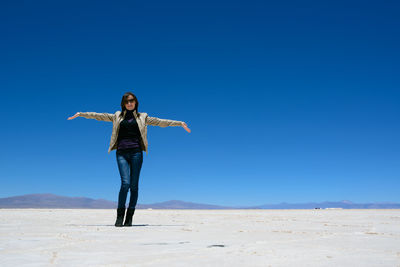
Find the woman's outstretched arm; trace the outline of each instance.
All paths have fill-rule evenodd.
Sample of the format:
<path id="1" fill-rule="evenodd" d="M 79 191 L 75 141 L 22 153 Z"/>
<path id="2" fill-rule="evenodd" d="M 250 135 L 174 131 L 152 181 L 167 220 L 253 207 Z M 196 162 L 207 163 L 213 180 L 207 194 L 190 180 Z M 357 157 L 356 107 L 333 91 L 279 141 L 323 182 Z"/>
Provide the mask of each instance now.
<path id="1" fill-rule="evenodd" d="M 114 114 L 108 113 L 87 112 L 78 112 L 73 116 L 69 117 L 68 120 L 74 119 L 75 118 L 79 116 L 79 117 L 83 117 L 89 119 L 95 119 L 99 121 L 108 121 L 112 122 L 114 117 Z"/>
<path id="2" fill-rule="evenodd" d="M 190 130 L 187 126 L 185 122 L 181 121 L 172 120 L 166 119 L 159 119 L 161 118 L 147 116 L 146 119 L 146 124 L 149 125 L 162 127 L 173 126 L 181 126 L 185 128 L 185 130 L 189 132 L 190 134 Z"/>
<path id="3" fill-rule="evenodd" d="M 184 122 L 180 121 L 164 119 L 159 119 L 161 118 L 147 116 L 146 119 L 146 124 L 149 125 L 162 127 L 173 126 L 182 126 Z"/>

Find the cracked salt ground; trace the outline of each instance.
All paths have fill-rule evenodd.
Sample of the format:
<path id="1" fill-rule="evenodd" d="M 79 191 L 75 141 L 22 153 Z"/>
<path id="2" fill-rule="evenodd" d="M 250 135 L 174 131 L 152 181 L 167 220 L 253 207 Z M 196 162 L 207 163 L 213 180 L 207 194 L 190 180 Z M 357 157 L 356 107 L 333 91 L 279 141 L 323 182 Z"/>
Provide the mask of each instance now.
<path id="1" fill-rule="evenodd" d="M 176 244 L 180 244 L 191 243 L 188 241 L 181 241 L 183 242 L 171 243 L 164 242 L 154 243 L 141 243 L 141 245 L 167 245 Z"/>
<path id="2" fill-rule="evenodd" d="M 42 209 L 0 209 L 0 266 L 132 266 L 252 266 L 400 266 L 400 230 L 398 226 L 400 210 L 144 210 L 138 209 L 134 218 L 134 225 L 147 225 L 143 227 L 112 227 L 115 217 L 114 210 L 56 209 L 46 211 Z"/>

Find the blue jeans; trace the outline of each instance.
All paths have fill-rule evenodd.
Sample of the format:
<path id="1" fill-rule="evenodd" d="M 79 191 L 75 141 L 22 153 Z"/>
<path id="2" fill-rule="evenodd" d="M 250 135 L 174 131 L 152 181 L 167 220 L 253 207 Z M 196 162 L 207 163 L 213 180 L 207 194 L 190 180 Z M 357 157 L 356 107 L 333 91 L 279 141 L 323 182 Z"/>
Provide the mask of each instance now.
<path id="1" fill-rule="evenodd" d="M 118 202 L 118 208 L 125 208 L 126 198 L 130 188 L 130 200 L 128 208 L 135 208 L 137 203 L 138 196 L 139 176 L 143 161 L 143 151 L 135 152 L 127 150 L 117 150 L 116 157 L 121 178 L 121 185 L 119 193 Z"/>

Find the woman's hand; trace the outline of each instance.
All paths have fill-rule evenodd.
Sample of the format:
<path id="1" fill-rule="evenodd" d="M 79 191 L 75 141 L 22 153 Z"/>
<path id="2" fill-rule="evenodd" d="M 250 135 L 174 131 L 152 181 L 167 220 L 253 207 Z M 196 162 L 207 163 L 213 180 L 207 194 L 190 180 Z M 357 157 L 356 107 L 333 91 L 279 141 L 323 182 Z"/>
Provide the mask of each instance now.
<path id="1" fill-rule="evenodd" d="M 68 118 L 67 120 L 71 120 L 79 116 L 79 112 L 76 113 L 76 114 Z"/>
<path id="2" fill-rule="evenodd" d="M 190 133 L 192 131 L 186 126 L 188 125 L 184 122 L 182 122 L 182 126 L 186 131 Z"/>

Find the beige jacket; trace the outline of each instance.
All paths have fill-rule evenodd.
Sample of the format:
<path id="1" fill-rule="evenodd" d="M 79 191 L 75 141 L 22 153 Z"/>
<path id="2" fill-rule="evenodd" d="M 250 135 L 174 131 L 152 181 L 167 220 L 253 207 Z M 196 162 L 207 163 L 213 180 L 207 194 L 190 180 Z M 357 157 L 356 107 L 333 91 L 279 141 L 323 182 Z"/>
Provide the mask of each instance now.
<path id="1" fill-rule="evenodd" d="M 147 128 L 147 125 L 158 126 L 162 127 L 173 126 L 182 126 L 183 122 L 179 121 L 165 119 L 161 119 L 156 117 L 150 117 L 147 113 L 137 112 L 136 113 L 136 109 L 133 114 L 138 124 L 139 129 L 141 134 L 142 140 L 141 144 L 142 150 L 146 151 L 146 154 L 148 154 Z M 121 111 L 116 111 L 114 114 L 110 113 L 83 112 L 78 112 L 78 116 L 83 117 L 89 119 L 95 119 L 101 121 L 106 121 L 113 122 L 113 126 L 111 138 L 108 153 L 117 148 L 117 141 L 119 129 L 120 124 L 124 117 L 125 117 L 126 111 L 123 112 L 123 116 L 120 118 Z"/>

